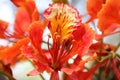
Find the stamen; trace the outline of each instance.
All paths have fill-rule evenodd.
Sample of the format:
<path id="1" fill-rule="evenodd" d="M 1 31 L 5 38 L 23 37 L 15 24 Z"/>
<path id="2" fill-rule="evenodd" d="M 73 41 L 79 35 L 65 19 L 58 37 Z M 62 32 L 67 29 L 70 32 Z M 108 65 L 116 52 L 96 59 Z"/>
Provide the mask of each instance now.
<path id="1" fill-rule="evenodd" d="M 52 57 L 52 51 L 50 49 L 50 41 L 49 43 L 51 36 L 52 35 L 48 34 L 48 39 L 47 43 L 48 47 L 48 50 L 50 53 Z"/>

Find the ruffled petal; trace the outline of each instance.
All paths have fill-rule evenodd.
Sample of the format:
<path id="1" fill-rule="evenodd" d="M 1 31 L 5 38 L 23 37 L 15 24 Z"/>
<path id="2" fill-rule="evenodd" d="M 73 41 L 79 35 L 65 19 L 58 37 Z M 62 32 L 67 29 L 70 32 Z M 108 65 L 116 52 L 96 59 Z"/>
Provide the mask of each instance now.
<path id="1" fill-rule="evenodd" d="M 90 22 L 96 18 L 97 18 L 97 13 L 101 10 L 102 6 L 105 2 L 107 0 L 87 0 L 87 8 L 88 14 L 92 17 L 86 22 Z"/>
<path id="2" fill-rule="evenodd" d="M 95 71 L 105 64 L 107 60 L 106 60 L 102 62 L 100 62 L 92 68 L 86 72 L 84 72 L 81 70 L 73 73 L 67 77 L 67 80 L 92 80 L 93 74 L 94 76 Z"/>
<path id="3" fill-rule="evenodd" d="M 120 13 L 120 7 L 119 9 L 120 5 L 120 3 L 119 5 L 120 0 L 107 0 L 105 5 L 103 7 L 98 14 L 98 20 L 99 18 L 98 22 L 98 26 L 100 30 L 100 31 L 104 32 L 106 29 L 110 29 L 108 28 L 113 24 L 120 24 L 120 16 L 119 11 Z"/>
<path id="4" fill-rule="evenodd" d="M 90 57 L 85 60 L 81 60 L 78 64 L 72 64 L 69 69 L 69 67 L 67 68 L 62 68 L 61 70 L 67 74 L 70 75 L 74 72 L 76 72 L 84 69 L 85 65 L 85 63 L 89 62 L 87 61 L 95 60 L 97 56 L 95 53 L 94 55 Z"/>
<path id="5" fill-rule="evenodd" d="M 62 58 L 61 62 L 64 63 L 65 62 L 72 57 L 77 54 L 79 55 L 83 55 L 87 53 L 90 46 L 92 44 L 95 37 L 95 32 L 87 25 L 83 25 L 79 27 L 73 32 L 74 39 L 73 37 L 73 41 L 74 40 L 72 44 L 73 44 L 69 53 L 69 54 Z"/>
<path id="6" fill-rule="evenodd" d="M 21 7 L 21 8 L 18 9 L 16 15 L 16 17 L 14 27 L 15 30 L 14 35 L 15 38 L 21 38 L 25 36 L 26 34 L 27 31 L 28 33 L 29 24 L 30 26 L 31 20 L 29 14 L 26 10 L 26 9 Z"/>
<path id="7" fill-rule="evenodd" d="M 4 60 L 3 61 L 5 60 L 8 64 L 9 63 L 15 62 L 14 61 L 18 54 L 19 55 L 21 52 L 20 48 L 24 45 L 28 44 L 30 40 L 28 38 L 24 38 L 20 40 L 16 43 L 14 44 L 13 45 L 13 46 L 6 48 L 2 50 L 0 50 L 0 60 Z"/>
<path id="8" fill-rule="evenodd" d="M 61 42 L 65 40 L 63 39 L 69 39 L 72 35 L 72 33 L 75 29 L 75 27 L 81 24 L 81 17 L 79 15 L 78 11 L 76 9 L 69 5 L 60 3 L 53 3 L 55 4 L 51 4 L 50 3 L 49 8 L 46 9 L 43 15 L 46 20 L 47 20 L 49 24 L 48 23 L 48 28 L 49 28 L 53 38 L 55 38 L 57 34 L 60 38 L 60 40 Z"/>
<path id="9" fill-rule="evenodd" d="M 34 22 L 31 24 L 31 27 L 29 33 L 29 37 L 31 40 L 32 45 L 39 51 L 41 49 L 42 37 L 43 33 L 43 29 L 44 27 L 42 23 L 38 21 Z"/>

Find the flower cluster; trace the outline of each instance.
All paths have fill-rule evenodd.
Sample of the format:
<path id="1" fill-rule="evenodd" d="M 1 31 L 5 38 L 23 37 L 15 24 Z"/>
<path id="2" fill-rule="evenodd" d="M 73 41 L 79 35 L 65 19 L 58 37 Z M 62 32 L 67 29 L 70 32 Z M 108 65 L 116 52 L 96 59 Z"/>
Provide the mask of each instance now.
<path id="1" fill-rule="evenodd" d="M 11 46 L 7 45 L 4 46 L 0 45 L 0 72 L 6 75 L 9 79 L 10 80 L 14 80 L 11 67 L 12 66 L 21 61 L 29 60 L 34 66 L 35 67 L 32 71 L 25 75 L 32 76 L 40 74 L 41 74 L 45 71 L 49 73 L 50 73 L 50 80 L 59 80 L 61 76 L 62 80 L 93 80 L 94 77 L 97 80 L 119 80 L 120 78 L 120 74 L 119 70 L 120 64 L 119 58 L 120 59 L 119 51 L 118 50 L 120 46 L 120 42 L 116 45 L 109 44 L 104 41 L 104 40 L 107 36 L 111 36 L 114 34 L 119 34 L 120 32 L 120 0 L 87 0 L 86 6 L 88 14 L 90 17 L 86 22 L 82 22 L 82 18 L 85 17 L 81 15 L 76 8 L 69 4 L 68 5 L 69 1 L 65 0 L 53 0 L 53 3 L 49 4 L 48 8 L 44 10 L 43 15 L 42 13 L 43 18 L 40 18 L 39 12 L 36 5 L 34 0 L 11 0 L 11 1 L 17 8 L 15 16 L 15 19 L 13 27 L 13 33 L 8 31 L 8 27 L 11 27 L 8 22 L 1 20 L 0 21 L 0 39 L 4 39 L 13 44 Z M 44 39 L 43 34 L 46 29 L 46 28 L 51 32 L 47 35 L 47 39 L 45 42 Z M 85 65 L 90 62 L 91 61 L 92 61 L 91 65 L 88 67 Z M 42 45 L 43 43 L 46 44 L 46 48 L 43 48 Z M 96 29 L 100 30 L 101 34 L 97 33 Z M 91 25 L 89 25 L 93 23 L 97 24 L 92 26 L 91 28 Z M 59 72 L 61 72 L 64 74 L 60 75 L 59 76 Z M 99 20 L 96 23 L 95 20 Z M 73 62 L 70 62 L 71 58 Z"/>

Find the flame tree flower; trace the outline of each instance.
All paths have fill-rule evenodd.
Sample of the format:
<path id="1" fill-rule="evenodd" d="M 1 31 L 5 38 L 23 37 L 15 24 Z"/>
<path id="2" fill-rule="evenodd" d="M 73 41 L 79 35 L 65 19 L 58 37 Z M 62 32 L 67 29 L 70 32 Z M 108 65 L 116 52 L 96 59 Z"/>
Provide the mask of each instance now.
<path id="1" fill-rule="evenodd" d="M 10 0 L 17 6 L 17 10 L 16 12 L 14 26 L 13 26 L 14 28 L 13 33 L 9 32 L 10 31 L 6 29 L 9 27 L 10 27 L 12 26 L 8 26 L 8 23 L 1 20 L 0 21 L 0 38 L 4 38 L 3 39 L 8 41 L 8 42 L 12 43 L 12 46 L 10 46 L 6 45 L 6 47 L 1 49 L 0 50 L 0 64 L 2 64 L 2 66 L 7 67 L 7 68 L 11 69 L 11 66 L 16 63 L 20 61 L 20 60 L 27 59 L 22 55 L 20 54 L 21 52 L 20 48 L 24 45 L 29 43 L 29 39 L 27 38 L 28 34 L 27 33 L 29 29 L 29 25 L 34 21 L 40 20 L 39 19 L 39 14 L 36 7 L 35 2 L 32 0 L 16 0 L 18 1 L 14 0 Z M 4 71 L 1 72 L 6 72 L 10 73 L 11 77 L 12 75 L 12 71 L 11 73 L 6 70 L 8 69 L 4 68 L 6 69 L 2 68 L 4 69 L 0 69 Z M 1 44 L 0 46 L 1 48 Z"/>
<path id="2" fill-rule="evenodd" d="M 28 35 L 27 33 L 29 29 L 31 23 L 35 21 L 39 20 L 39 16 L 38 16 L 39 14 L 36 7 L 35 2 L 33 0 L 25 1 L 20 0 L 16 2 L 15 0 L 12 0 L 15 5 L 19 7 L 18 8 L 16 12 L 16 15 L 14 25 L 14 32 L 15 33 L 11 34 L 8 32 L 6 32 L 7 35 L 5 35 L 7 41 L 8 40 L 10 39 L 8 38 L 14 38 L 12 42 L 13 42 L 13 45 L 9 47 L 8 45 L 5 49 L 0 50 L 0 55 L 1 53 L 0 58 L 0 60 L 4 60 L 5 58 L 6 62 L 8 59 L 8 63 L 10 62 L 11 64 L 13 60 L 14 63 L 14 61 L 17 57 L 15 56 L 22 55 L 20 54 L 21 52 L 21 50 L 17 48 L 19 48 L 25 44 L 29 42 L 30 41 L 26 38 Z M 4 24 L 4 25 L 2 25 L 0 29 L 1 29 L 2 33 L 4 34 L 6 33 L 5 32 L 3 33 L 5 27 L 6 30 L 6 27 L 8 24 L 4 22 Z M 1 23 L 3 24 L 3 22 L 1 21 L 0 20 L 0 25 Z M 13 52 L 12 54 L 9 52 Z M 22 4 L 20 5 L 17 4 Z M 10 54 L 12 55 L 9 55 Z"/>
<path id="3" fill-rule="evenodd" d="M 43 30 L 44 30 L 43 27 L 44 27 L 42 23 L 37 22 L 33 22 L 31 26 L 31 28 L 29 32 L 29 37 L 31 41 L 31 44 L 29 45 L 24 46 L 22 49 L 23 53 L 30 59 L 33 61 L 36 67 L 37 68 L 28 74 L 30 75 L 35 75 L 43 72 L 44 71 L 51 72 L 51 75 L 50 80 L 59 80 L 58 71 L 62 71 L 69 75 L 70 74 L 81 69 L 83 69 L 85 63 L 89 60 L 91 60 L 95 59 L 95 55 L 88 59 L 88 60 L 84 61 L 81 60 L 82 54 L 83 56 L 86 52 L 87 54 L 88 49 L 92 42 L 94 38 L 95 34 L 93 30 L 87 25 L 82 24 L 81 22 L 81 18 L 77 10 L 71 6 L 66 4 L 56 3 L 52 4 L 50 4 L 49 8 L 48 8 L 45 10 L 43 15 L 48 24 L 48 29 L 49 29 L 51 34 L 48 34 L 48 40 L 47 44 L 48 46 L 48 50 L 41 49 Z M 66 64 L 70 58 L 71 58 L 76 55 L 78 55 L 78 57 L 81 57 L 75 60 L 76 63 L 74 63 L 71 65 L 66 65 Z M 53 42 L 52 46 L 49 41 L 50 39 L 51 37 L 53 41 Z M 33 46 L 30 46 L 31 45 Z"/>

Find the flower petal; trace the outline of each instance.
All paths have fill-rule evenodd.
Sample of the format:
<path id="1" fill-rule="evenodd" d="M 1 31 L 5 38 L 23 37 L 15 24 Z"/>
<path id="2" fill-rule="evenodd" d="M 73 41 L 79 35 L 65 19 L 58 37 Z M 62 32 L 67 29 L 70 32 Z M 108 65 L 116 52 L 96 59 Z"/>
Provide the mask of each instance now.
<path id="1" fill-rule="evenodd" d="M 74 66 L 74 64 L 69 68 L 62 68 L 62 71 L 69 75 L 70 75 L 74 72 L 76 72 L 84 69 L 85 63 L 87 63 L 89 61 L 93 60 L 98 56 L 95 54 L 85 60 L 81 60 L 77 65 L 75 64 Z"/>
<path id="2" fill-rule="evenodd" d="M 40 50 L 41 45 L 42 41 L 43 29 L 44 27 L 42 23 L 38 21 L 35 22 L 34 21 L 31 25 L 31 28 L 29 32 L 29 37 L 31 40 L 32 45 L 38 50 Z"/>
<path id="3" fill-rule="evenodd" d="M 4 34 L 8 26 L 8 23 L 4 21 L 0 20 L 0 38 L 4 38 L 6 36 Z"/>
<path id="4" fill-rule="evenodd" d="M 21 38 L 26 35 L 24 34 L 28 31 L 29 25 L 31 21 L 30 17 L 28 13 L 25 8 L 22 8 L 22 7 L 18 9 L 16 15 L 15 23 L 14 26 L 15 30 L 14 34 L 15 38 L 19 37 L 17 38 Z"/>
<path id="5" fill-rule="evenodd" d="M 12 63 L 13 61 L 13 59 L 14 61 L 17 56 L 17 54 L 18 56 L 21 52 L 20 48 L 24 45 L 25 45 L 29 43 L 29 39 L 28 38 L 24 38 L 20 40 L 16 43 L 14 44 L 13 45 L 13 46 L 6 48 L 2 50 L 0 50 L 0 60 L 4 60 L 8 63 Z"/>
<path id="6" fill-rule="evenodd" d="M 69 54 L 63 58 L 62 58 L 61 62 L 64 63 L 65 62 L 70 58 L 77 54 L 80 55 L 82 55 L 86 54 L 91 44 L 92 44 L 95 37 L 95 32 L 87 25 L 83 25 L 79 27 L 73 32 L 74 39 L 73 44 L 71 50 Z"/>
<path id="7" fill-rule="evenodd" d="M 119 9 L 120 5 L 120 3 L 119 5 L 120 0 L 107 0 L 105 5 L 103 7 L 98 14 L 98 20 L 99 18 L 98 22 L 98 26 L 101 32 L 102 31 L 103 32 L 107 29 L 113 24 L 120 24 L 120 7 Z"/>
<path id="8" fill-rule="evenodd" d="M 107 60 L 106 60 L 102 62 L 100 62 L 92 68 L 86 72 L 81 71 L 81 70 L 73 73 L 70 75 L 69 75 L 67 80 L 75 80 L 73 79 L 78 80 L 92 80 L 92 78 L 96 70 L 100 68 L 101 66 L 105 64 Z"/>
<path id="9" fill-rule="evenodd" d="M 102 6 L 105 2 L 107 0 L 87 0 L 87 8 L 88 14 L 92 17 L 86 22 L 90 22 L 94 19 L 97 18 L 97 13 L 101 10 Z M 96 7 L 97 7 L 97 8 L 96 9 Z"/>

